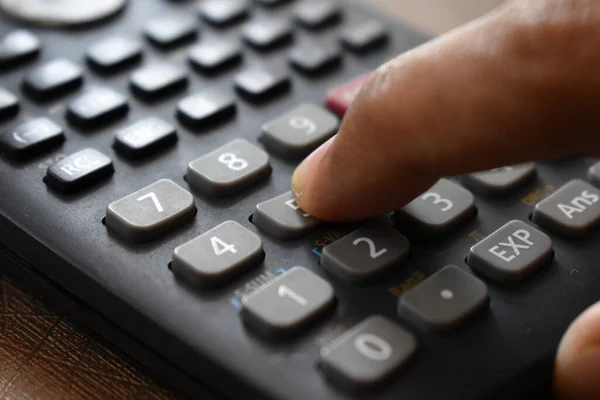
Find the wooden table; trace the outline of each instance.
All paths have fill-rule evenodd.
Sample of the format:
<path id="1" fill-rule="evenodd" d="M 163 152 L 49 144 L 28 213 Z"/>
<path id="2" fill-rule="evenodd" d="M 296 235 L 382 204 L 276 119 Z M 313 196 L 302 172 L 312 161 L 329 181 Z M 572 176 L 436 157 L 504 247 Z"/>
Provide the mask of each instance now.
<path id="1" fill-rule="evenodd" d="M 152 376 L 151 372 L 125 356 L 121 352 L 70 317 L 40 299 L 21 284 L 3 276 L 0 268 L 0 398 L 13 400 L 38 399 L 124 399 L 131 398 L 164 399 L 180 397 L 176 390 Z M 485 12 L 502 1 L 495 0 L 366 0 L 388 9 L 415 26 L 431 33 L 440 33 Z"/>

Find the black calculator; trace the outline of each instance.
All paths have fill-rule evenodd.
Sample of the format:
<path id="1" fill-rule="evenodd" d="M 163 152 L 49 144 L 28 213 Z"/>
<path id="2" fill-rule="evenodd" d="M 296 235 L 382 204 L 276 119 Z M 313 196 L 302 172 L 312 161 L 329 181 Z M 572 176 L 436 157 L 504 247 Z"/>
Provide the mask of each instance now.
<path id="1" fill-rule="evenodd" d="M 299 208 L 289 188 L 292 171 L 305 156 L 335 134 L 348 106 L 371 72 L 387 60 L 426 41 L 427 37 L 362 2 L 338 0 L 185 0 L 0 1 L 3 12 L 0 21 L 0 264 L 183 390 L 199 399 L 526 399 L 549 385 L 556 346 L 569 323 L 600 296 L 594 288 L 599 282 L 600 165 L 595 158 L 571 158 L 550 162 L 521 164 L 442 180 L 402 209 L 369 221 L 335 224 L 317 220 Z"/>

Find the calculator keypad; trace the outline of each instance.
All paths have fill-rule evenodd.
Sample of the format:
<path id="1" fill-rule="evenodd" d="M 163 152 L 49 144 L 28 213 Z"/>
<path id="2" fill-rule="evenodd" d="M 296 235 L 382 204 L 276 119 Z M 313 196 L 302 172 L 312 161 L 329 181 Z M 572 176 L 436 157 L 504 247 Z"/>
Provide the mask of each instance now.
<path id="1" fill-rule="evenodd" d="M 251 186 L 268 177 L 271 171 L 268 155 L 262 150 L 243 139 L 237 139 L 191 162 L 188 166 L 186 178 L 191 187 L 211 196 L 221 197 L 233 194 Z"/>
<path id="2" fill-rule="evenodd" d="M 278 277 L 256 289 L 242 298 L 242 316 L 247 325 L 266 335 L 274 336 L 293 333 L 314 322 L 333 306 L 335 298 L 333 288 L 328 282 L 304 267 L 293 267 Z"/>
<path id="3" fill-rule="evenodd" d="M 44 181 L 47 185 L 56 190 L 65 193 L 70 193 L 78 191 L 110 177 L 114 172 L 114 168 L 111 159 L 107 156 L 96 150 L 88 148 L 75 153 L 53 164 L 48 168 Z"/>
<path id="4" fill-rule="evenodd" d="M 109 204 L 107 208 L 105 223 L 108 229 L 125 239 L 134 242 L 142 242 L 156 238 L 192 219 L 196 213 L 196 209 L 192 195 L 171 180 L 162 179 L 121 199 Z"/>
<path id="5" fill-rule="evenodd" d="M 251 221 L 262 231 L 278 239 L 287 240 L 297 239 L 305 235 L 317 227 L 320 221 L 311 216 L 299 208 L 291 191 L 274 198 L 263 202 L 257 205 Z"/>

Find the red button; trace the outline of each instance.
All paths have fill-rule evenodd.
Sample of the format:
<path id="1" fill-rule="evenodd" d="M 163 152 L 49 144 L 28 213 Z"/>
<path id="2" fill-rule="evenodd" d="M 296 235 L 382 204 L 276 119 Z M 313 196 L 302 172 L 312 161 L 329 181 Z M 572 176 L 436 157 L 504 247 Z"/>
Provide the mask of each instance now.
<path id="1" fill-rule="evenodd" d="M 370 73 L 361 76 L 332 89 L 328 93 L 326 103 L 328 108 L 342 118 L 355 98 L 363 84 L 368 80 L 371 74 Z"/>

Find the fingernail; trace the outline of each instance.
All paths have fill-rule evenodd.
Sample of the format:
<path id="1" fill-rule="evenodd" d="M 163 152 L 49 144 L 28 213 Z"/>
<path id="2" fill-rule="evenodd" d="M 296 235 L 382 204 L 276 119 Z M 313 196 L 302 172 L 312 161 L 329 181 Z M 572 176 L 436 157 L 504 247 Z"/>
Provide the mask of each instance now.
<path id="1" fill-rule="evenodd" d="M 293 175 L 291 183 L 292 191 L 299 205 L 302 207 L 303 201 L 307 196 L 307 192 L 311 183 L 318 172 L 320 161 L 333 141 L 333 138 L 331 138 L 312 153 L 297 167 Z"/>

